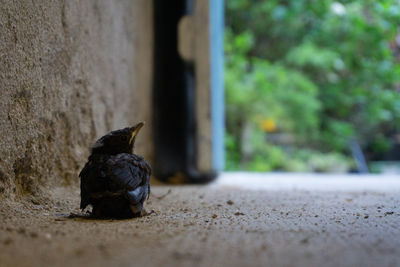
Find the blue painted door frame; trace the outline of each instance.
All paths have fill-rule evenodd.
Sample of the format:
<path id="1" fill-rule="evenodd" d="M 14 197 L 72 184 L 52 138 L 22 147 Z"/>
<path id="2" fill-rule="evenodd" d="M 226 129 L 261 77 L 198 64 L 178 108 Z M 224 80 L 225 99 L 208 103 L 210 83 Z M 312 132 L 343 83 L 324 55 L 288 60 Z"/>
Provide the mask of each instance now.
<path id="1" fill-rule="evenodd" d="M 224 169 L 225 155 L 224 143 L 225 123 L 224 92 L 224 0 L 209 0 L 210 12 L 210 39 L 211 75 L 211 103 L 213 154 L 213 166 L 215 171 L 221 171 Z"/>

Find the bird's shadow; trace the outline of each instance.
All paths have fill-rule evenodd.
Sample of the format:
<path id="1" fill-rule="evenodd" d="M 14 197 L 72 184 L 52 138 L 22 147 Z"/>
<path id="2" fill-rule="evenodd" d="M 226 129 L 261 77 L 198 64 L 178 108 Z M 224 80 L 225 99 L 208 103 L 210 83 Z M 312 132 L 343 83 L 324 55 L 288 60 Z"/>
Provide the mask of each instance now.
<path id="1" fill-rule="evenodd" d="M 80 221 L 117 221 L 130 220 L 144 217 L 148 216 L 152 214 L 156 214 L 157 213 L 153 210 L 150 211 L 143 215 L 138 217 L 103 217 L 95 216 L 90 212 L 83 213 L 85 212 L 76 213 L 72 212 L 68 213 L 60 213 L 56 214 L 57 219 L 56 217 L 55 221 L 65 221 L 69 220 Z"/>
<path id="2" fill-rule="evenodd" d="M 109 221 L 116 220 L 116 218 L 106 218 L 93 216 L 91 213 L 82 213 L 84 212 L 78 213 L 71 212 L 69 213 L 60 213 L 56 214 L 57 219 L 56 217 L 55 221 L 65 221 L 69 220 L 78 221 L 99 221 L 97 220 L 104 221 Z"/>

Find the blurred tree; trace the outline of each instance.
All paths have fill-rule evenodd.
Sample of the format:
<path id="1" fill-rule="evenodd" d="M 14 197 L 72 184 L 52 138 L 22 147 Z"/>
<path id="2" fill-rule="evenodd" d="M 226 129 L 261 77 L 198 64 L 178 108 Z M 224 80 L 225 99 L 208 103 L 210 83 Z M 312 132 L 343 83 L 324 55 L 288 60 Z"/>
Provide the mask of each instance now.
<path id="1" fill-rule="evenodd" d="M 226 2 L 226 37 L 225 41 L 226 57 L 227 155 L 227 169 L 242 168 L 252 170 L 290 170 L 294 165 L 296 170 L 313 170 L 310 163 L 303 165 L 315 155 L 340 158 L 344 164 L 349 164 L 349 148 L 349 140 L 356 138 L 363 148 L 368 145 L 379 152 L 390 147 L 390 138 L 384 135 L 400 128 L 400 96 L 399 92 L 400 66 L 390 47 L 397 33 L 400 22 L 400 2 L 393 0 L 376 1 L 368 0 L 347 1 L 315 0 L 286 1 L 282 0 L 231 0 Z M 263 127 L 265 120 L 272 120 L 276 131 L 289 134 L 292 139 L 290 145 L 282 146 L 282 142 L 274 143 Z M 301 156 L 301 150 L 306 150 L 307 157 Z"/>

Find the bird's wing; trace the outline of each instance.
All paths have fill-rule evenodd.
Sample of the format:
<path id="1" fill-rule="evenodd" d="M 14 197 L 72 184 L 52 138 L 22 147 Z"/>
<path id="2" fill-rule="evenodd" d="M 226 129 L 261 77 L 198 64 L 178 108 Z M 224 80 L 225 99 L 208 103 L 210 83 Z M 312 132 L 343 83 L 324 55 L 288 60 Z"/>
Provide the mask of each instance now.
<path id="1" fill-rule="evenodd" d="M 87 186 L 88 175 L 90 171 L 89 162 L 87 162 L 84 167 L 79 174 L 80 180 L 81 195 L 81 199 L 80 208 L 83 209 L 89 204 L 88 197 L 89 194 Z"/>
<path id="2" fill-rule="evenodd" d="M 114 185 L 114 190 L 121 189 L 128 191 L 134 190 L 139 186 L 148 185 L 150 177 L 151 170 L 149 164 L 142 157 L 132 154 L 122 153 L 111 157 L 106 161 L 107 169 L 107 175 L 110 179 Z"/>
<path id="3" fill-rule="evenodd" d="M 107 191 L 109 182 L 106 176 L 105 170 L 104 166 L 107 159 L 107 157 L 103 156 L 93 157 L 91 156 L 79 175 L 81 183 L 80 185 L 81 189 L 81 204 L 80 206 L 83 210 L 87 205 L 92 204 L 92 199 L 94 194 L 97 194 L 102 192 Z"/>
<path id="4" fill-rule="evenodd" d="M 97 163 L 90 160 L 85 164 L 85 165 L 79 175 L 80 179 L 81 197 L 80 209 L 84 209 L 87 205 L 91 204 L 90 197 L 92 193 L 97 191 L 101 191 L 100 185 L 105 184 L 98 181 L 99 172 L 98 165 L 100 164 L 95 164 Z"/>

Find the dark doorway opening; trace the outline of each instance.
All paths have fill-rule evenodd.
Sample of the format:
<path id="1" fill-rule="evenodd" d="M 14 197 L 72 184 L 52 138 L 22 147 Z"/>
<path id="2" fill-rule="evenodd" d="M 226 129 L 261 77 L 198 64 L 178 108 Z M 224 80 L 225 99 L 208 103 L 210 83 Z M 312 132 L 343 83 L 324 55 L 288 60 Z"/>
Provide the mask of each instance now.
<path id="1" fill-rule="evenodd" d="M 161 1 L 154 0 L 154 59 L 153 110 L 153 123 L 154 129 L 153 138 L 155 150 L 153 167 L 155 176 L 162 181 L 180 183 L 184 182 L 193 183 L 205 183 L 214 179 L 217 175 L 212 172 L 207 173 L 199 172 L 196 167 L 197 152 L 196 141 L 195 98 L 195 73 L 193 64 L 184 61 L 180 56 L 178 50 L 178 25 L 181 18 L 192 13 L 194 6 L 194 0 Z"/>

